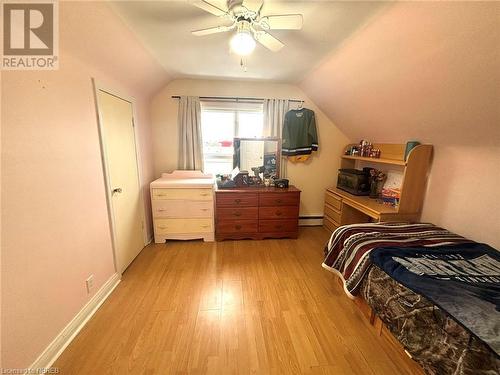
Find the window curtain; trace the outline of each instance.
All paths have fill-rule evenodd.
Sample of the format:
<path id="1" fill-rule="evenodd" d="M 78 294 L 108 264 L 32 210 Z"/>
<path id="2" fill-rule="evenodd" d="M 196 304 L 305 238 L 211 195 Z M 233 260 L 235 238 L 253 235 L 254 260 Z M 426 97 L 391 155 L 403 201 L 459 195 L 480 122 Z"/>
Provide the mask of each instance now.
<path id="1" fill-rule="evenodd" d="M 179 159 L 178 167 L 182 170 L 203 170 L 203 151 L 201 125 L 201 106 L 199 97 L 181 96 L 179 100 L 178 118 L 179 138 Z"/>
<path id="2" fill-rule="evenodd" d="M 282 133 L 285 115 L 289 110 L 290 103 L 288 99 L 264 99 L 263 107 L 264 121 L 264 125 L 263 136 L 279 137 L 282 140 Z M 280 163 L 280 178 L 287 178 L 287 159 L 281 156 Z"/>

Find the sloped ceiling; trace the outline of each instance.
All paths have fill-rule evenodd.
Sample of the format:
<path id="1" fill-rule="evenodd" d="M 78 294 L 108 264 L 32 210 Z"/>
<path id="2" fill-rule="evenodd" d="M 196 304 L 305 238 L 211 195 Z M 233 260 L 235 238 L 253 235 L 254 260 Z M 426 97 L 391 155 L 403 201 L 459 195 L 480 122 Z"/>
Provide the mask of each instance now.
<path id="1" fill-rule="evenodd" d="M 130 30 L 105 2 L 83 1 L 61 1 L 59 5 L 60 9 L 59 21 L 60 48 L 70 54 L 101 70 L 106 69 L 106 75 L 114 77 L 119 81 L 126 77 L 125 82 L 135 89 L 138 94 L 151 95 L 166 84 L 171 78 L 150 52 L 145 49 L 143 45 L 132 30 Z"/>
<path id="2" fill-rule="evenodd" d="M 170 74 L 176 78 L 215 78 L 272 80 L 278 82 L 298 82 L 321 60 L 337 47 L 368 19 L 389 4 L 383 2 L 287 1 L 265 0 L 262 15 L 302 13 L 304 17 L 303 29 L 299 31 L 274 30 L 272 34 L 287 45 L 279 52 L 271 52 L 259 44 L 253 53 L 246 59 L 247 71 L 241 69 L 239 57 L 230 52 L 229 41 L 233 33 L 229 32 L 198 37 L 191 34 L 191 30 L 212 27 L 228 23 L 224 20 L 191 5 L 192 1 L 184 1 L 118 1 L 110 2 L 112 7 Z M 210 0 L 224 4 L 226 0 Z"/>
<path id="3" fill-rule="evenodd" d="M 372 18 L 368 24 L 350 37 L 301 82 L 300 86 L 335 123 L 347 135 L 353 140 L 368 139 L 384 142 L 402 143 L 407 140 L 413 139 L 436 144 L 494 145 L 500 148 L 500 3 L 489 2 L 405 2 L 385 9 Z"/>
<path id="4" fill-rule="evenodd" d="M 397 2 L 267 1 L 263 13 L 302 12 L 305 18 L 304 29 L 299 32 L 275 32 L 287 45 L 281 52 L 274 54 L 262 48 L 256 50 L 249 63 L 248 72 L 243 72 L 228 50 L 226 34 L 198 38 L 190 35 L 190 30 L 218 24 L 217 18 L 190 5 L 188 1 L 137 1 L 113 2 L 112 7 L 172 77 L 254 79 L 298 83 L 303 90 L 350 139 L 357 140 L 365 138 L 382 142 L 402 143 L 411 139 L 436 144 L 500 146 L 500 2 Z"/>

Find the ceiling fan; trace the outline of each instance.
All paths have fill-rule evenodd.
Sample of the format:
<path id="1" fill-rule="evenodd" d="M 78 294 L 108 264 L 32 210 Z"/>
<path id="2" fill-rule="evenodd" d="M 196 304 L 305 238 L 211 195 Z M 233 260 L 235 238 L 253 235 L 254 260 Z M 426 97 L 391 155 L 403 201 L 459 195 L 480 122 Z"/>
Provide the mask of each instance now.
<path id="1" fill-rule="evenodd" d="M 222 7 L 213 0 L 196 0 L 193 5 L 223 19 L 227 20 L 232 23 L 228 26 L 219 26 L 192 31 L 192 35 L 201 36 L 230 31 L 237 29 L 230 41 L 231 49 L 240 56 L 245 56 L 251 53 L 254 49 L 257 41 L 265 47 L 274 52 L 278 51 L 285 46 L 280 40 L 268 33 L 269 30 L 301 30 L 303 23 L 303 14 L 266 15 L 262 15 L 263 0 L 227 0 L 226 7 Z"/>

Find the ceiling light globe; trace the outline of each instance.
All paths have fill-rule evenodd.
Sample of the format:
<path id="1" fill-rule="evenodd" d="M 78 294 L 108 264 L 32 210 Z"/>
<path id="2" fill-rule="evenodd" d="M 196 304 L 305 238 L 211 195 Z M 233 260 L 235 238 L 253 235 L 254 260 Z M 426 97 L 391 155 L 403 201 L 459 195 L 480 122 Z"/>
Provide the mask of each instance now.
<path id="1" fill-rule="evenodd" d="M 256 43 L 253 37 L 250 32 L 244 31 L 239 31 L 231 38 L 230 42 L 230 46 L 233 51 L 237 54 L 241 56 L 246 56 L 253 52 L 254 48 L 255 50 Z"/>

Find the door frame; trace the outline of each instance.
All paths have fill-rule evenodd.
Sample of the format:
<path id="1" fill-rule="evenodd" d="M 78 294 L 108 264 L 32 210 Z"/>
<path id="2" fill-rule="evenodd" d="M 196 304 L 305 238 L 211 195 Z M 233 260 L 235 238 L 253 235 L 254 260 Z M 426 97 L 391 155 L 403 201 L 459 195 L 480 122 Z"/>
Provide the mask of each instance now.
<path id="1" fill-rule="evenodd" d="M 138 136 L 136 118 L 136 106 L 135 99 L 122 94 L 118 91 L 109 88 L 98 81 L 94 78 L 91 78 L 93 89 L 95 107 L 97 119 L 101 158 L 106 194 L 106 199 L 113 254 L 113 260 L 115 271 L 121 275 L 122 271 L 118 269 L 117 259 L 116 238 L 116 224 L 114 214 L 112 195 L 112 188 L 110 180 L 109 171 L 110 170 L 107 155 L 106 139 L 104 131 L 104 126 L 101 112 L 99 108 L 98 97 L 98 92 L 102 91 L 110 95 L 114 96 L 131 104 L 132 110 L 132 115 L 136 165 L 138 173 L 138 184 L 140 195 L 140 200 L 143 243 L 145 247 L 149 242 L 146 229 L 145 204 L 143 189 L 141 182 L 143 180 L 140 147 L 138 140 Z"/>

